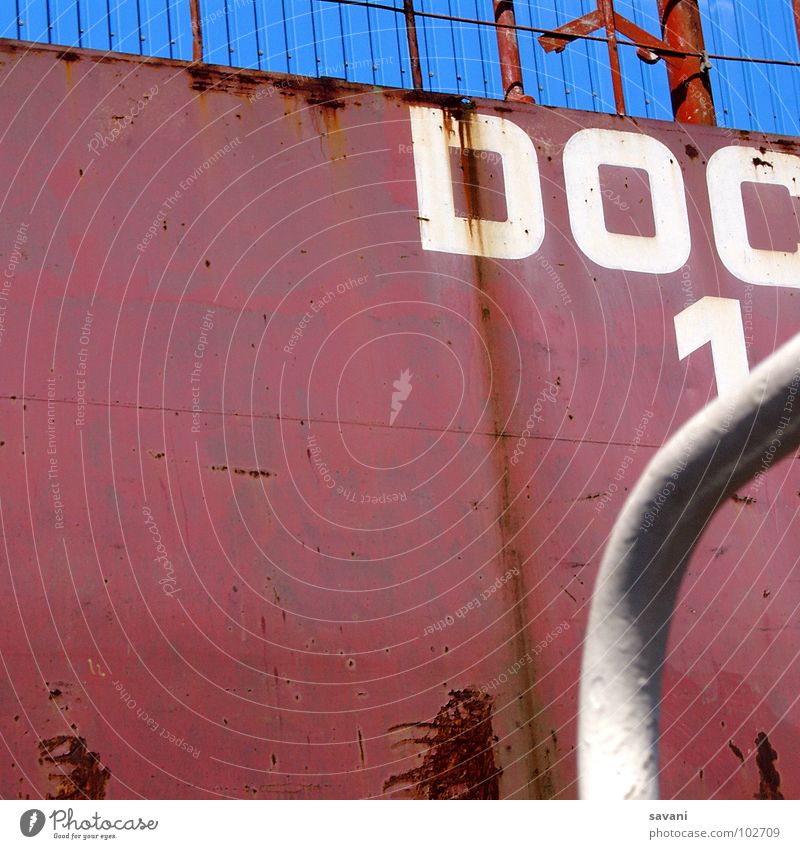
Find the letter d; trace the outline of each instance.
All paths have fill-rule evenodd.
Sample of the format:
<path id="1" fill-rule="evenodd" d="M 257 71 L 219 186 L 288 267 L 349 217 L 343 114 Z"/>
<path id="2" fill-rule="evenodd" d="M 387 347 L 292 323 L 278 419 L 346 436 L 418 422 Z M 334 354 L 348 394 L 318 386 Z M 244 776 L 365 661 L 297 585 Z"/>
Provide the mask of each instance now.
<path id="1" fill-rule="evenodd" d="M 441 109 L 411 105 L 410 112 L 422 247 L 426 250 L 509 259 L 522 259 L 536 252 L 544 240 L 545 226 L 537 153 L 530 138 L 520 127 L 508 120 L 494 116 L 476 115 L 459 122 L 453 117 L 446 119 Z M 501 153 L 506 196 L 507 220 L 465 219 L 455 214 L 450 163 L 450 148 L 461 149 L 460 129 L 465 130 L 470 143 L 475 149 L 495 151 Z"/>

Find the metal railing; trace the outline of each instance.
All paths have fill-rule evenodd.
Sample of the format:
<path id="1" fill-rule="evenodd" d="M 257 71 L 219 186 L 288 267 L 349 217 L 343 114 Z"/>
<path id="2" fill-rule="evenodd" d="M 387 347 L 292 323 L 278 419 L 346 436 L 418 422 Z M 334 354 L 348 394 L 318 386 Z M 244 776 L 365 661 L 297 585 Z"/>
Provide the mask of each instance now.
<path id="1" fill-rule="evenodd" d="M 365 83 L 497 98 L 531 97 L 543 104 L 701 123 L 708 123 L 800 135 L 800 87 L 798 35 L 800 0 L 615 0 L 156 0 L 0 0 L 0 33 L 3 37 L 313 76 L 329 76 Z"/>

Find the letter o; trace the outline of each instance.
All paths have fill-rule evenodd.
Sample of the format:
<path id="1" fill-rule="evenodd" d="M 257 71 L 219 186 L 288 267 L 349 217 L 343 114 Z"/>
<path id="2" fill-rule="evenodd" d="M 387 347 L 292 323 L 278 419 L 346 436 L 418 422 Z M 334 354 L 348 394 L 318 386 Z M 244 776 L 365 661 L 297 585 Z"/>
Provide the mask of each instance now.
<path id="1" fill-rule="evenodd" d="M 572 136 L 564 148 L 563 157 L 565 183 L 572 232 L 577 244 L 590 260 L 605 268 L 652 274 L 672 273 L 685 265 L 691 251 L 691 240 L 682 173 L 675 155 L 661 142 L 644 134 L 598 129 L 584 129 Z M 648 172 L 656 233 L 653 237 L 613 233 L 606 228 L 599 171 L 601 165 L 643 169 Z"/>

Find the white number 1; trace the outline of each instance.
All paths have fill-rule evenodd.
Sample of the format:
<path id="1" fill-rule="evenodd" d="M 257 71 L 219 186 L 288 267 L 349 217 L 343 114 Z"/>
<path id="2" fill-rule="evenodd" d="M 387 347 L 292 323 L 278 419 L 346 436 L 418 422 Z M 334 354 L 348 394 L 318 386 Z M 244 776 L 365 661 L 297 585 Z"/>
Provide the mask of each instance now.
<path id="1" fill-rule="evenodd" d="M 675 329 L 679 359 L 683 359 L 709 342 L 719 396 L 737 386 L 748 376 L 749 370 L 740 302 L 734 299 L 705 296 L 674 317 Z"/>

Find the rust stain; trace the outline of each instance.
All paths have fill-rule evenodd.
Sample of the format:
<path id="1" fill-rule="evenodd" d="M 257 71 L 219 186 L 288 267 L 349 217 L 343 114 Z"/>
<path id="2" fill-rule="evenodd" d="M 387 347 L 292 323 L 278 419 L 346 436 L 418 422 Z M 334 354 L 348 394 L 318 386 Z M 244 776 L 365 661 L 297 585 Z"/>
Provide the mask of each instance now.
<path id="1" fill-rule="evenodd" d="M 231 469 L 234 474 L 248 476 L 252 478 L 267 477 L 272 476 L 272 473 L 268 471 L 259 469 L 248 469 L 235 467 Z M 224 472 L 229 470 L 228 465 L 222 465 L 218 466 L 212 465 L 210 470 L 215 471 Z"/>
<path id="2" fill-rule="evenodd" d="M 757 748 L 756 757 L 756 763 L 758 767 L 760 779 L 758 791 L 753 798 L 765 800 L 783 800 L 784 797 L 780 790 L 781 777 L 774 764 L 778 757 L 777 753 L 770 743 L 767 734 L 763 732 L 759 732 L 754 742 Z"/>
<path id="3" fill-rule="evenodd" d="M 230 70 L 222 70 L 206 65 L 192 65 L 187 66 L 186 70 L 191 79 L 191 89 L 202 93 L 211 90 L 226 92 L 236 94 L 250 94 L 255 93 L 259 86 L 269 82 L 263 75 L 259 76 L 249 73 Z"/>
<path id="4" fill-rule="evenodd" d="M 344 101 L 328 97 L 324 91 L 314 95 L 306 96 L 306 101 L 309 105 L 315 107 L 311 113 L 312 122 L 318 131 L 325 156 L 330 164 L 337 163 L 338 167 L 333 167 L 329 172 L 331 176 L 331 190 L 333 194 L 346 191 L 348 186 L 348 173 L 342 170 L 342 164 L 346 164 L 349 149 L 345 143 L 346 135 L 342 130 L 338 110 L 347 105 Z"/>
<path id="5" fill-rule="evenodd" d="M 358 728 L 357 731 L 360 760 L 363 768 L 366 764 L 365 757 L 365 753 L 363 741 L 363 736 L 360 728 Z"/>
<path id="6" fill-rule="evenodd" d="M 347 104 L 343 101 L 339 99 L 329 99 L 323 94 L 309 96 L 307 99 L 307 104 L 314 106 L 321 106 L 333 110 L 344 108 Z"/>
<path id="7" fill-rule="evenodd" d="M 477 240 L 481 255 L 486 252 L 483 237 L 484 232 L 480 222 L 489 216 L 485 207 L 478 162 L 473 152 L 479 149 L 474 135 L 475 107 L 474 103 L 455 102 L 443 111 L 445 129 L 450 137 L 458 135 L 460 149 L 459 166 L 462 173 L 462 184 L 467 222 L 471 235 Z M 481 303 L 482 308 L 487 308 L 487 304 Z M 484 313 L 484 319 L 488 317 Z"/>
<path id="8" fill-rule="evenodd" d="M 238 786 L 231 786 L 217 785 L 213 788 L 214 792 L 234 798 L 260 797 L 264 798 L 301 796 L 305 798 L 318 798 L 320 790 L 331 785 L 311 783 L 272 783 L 270 784 L 261 784 L 257 786 L 245 784 L 242 789 Z"/>
<path id="9" fill-rule="evenodd" d="M 740 748 L 731 740 L 729 740 L 728 746 L 741 763 L 744 764 L 744 756 Z"/>
<path id="10" fill-rule="evenodd" d="M 88 750 L 85 739 L 81 737 L 60 735 L 39 742 L 39 763 L 56 769 L 47 773 L 48 780 L 54 786 L 54 792 L 46 794 L 47 800 L 104 799 L 110 771 L 102 765 L 97 754 Z"/>
<path id="11" fill-rule="evenodd" d="M 427 746 L 420 765 L 387 780 L 384 785 L 384 791 L 399 785 L 407 785 L 416 799 L 498 799 L 501 770 L 496 764 L 493 746 L 497 739 L 492 731 L 492 698 L 472 687 L 461 690 L 450 691 L 450 700 L 441 708 L 432 722 L 421 722 L 394 726 L 390 731 L 408 728 L 424 729 L 422 736 L 403 741 Z"/>
<path id="12" fill-rule="evenodd" d="M 321 106 L 331 110 L 337 110 L 343 108 L 348 105 L 347 101 L 342 99 L 343 89 L 341 85 L 341 80 L 329 77 L 321 77 L 313 80 L 313 85 L 308 87 L 308 93 L 306 97 L 306 102 L 311 106 Z"/>
<path id="13" fill-rule="evenodd" d="M 757 166 L 762 166 L 772 168 L 774 167 L 773 164 L 759 157 L 754 157 L 752 160 L 754 166 L 759 167 Z"/>
<path id="14" fill-rule="evenodd" d="M 276 784 L 265 784 L 255 788 L 250 788 L 246 785 L 245 790 L 255 794 L 256 792 L 283 796 L 291 796 L 305 793 L 310 794 L 316 794 L 321 790 L 324 785 L 316 784 L 282 785 Z M 313 796 L 308 797 L 313 799 Z"/>
<path id="15" fill-rule="evenodd" d="M 756 499 L 750 496 L 741 496 L 735 493 L 730 496 L 735 502 L 747 505 L 751 505 L 756 503 Z"/>

